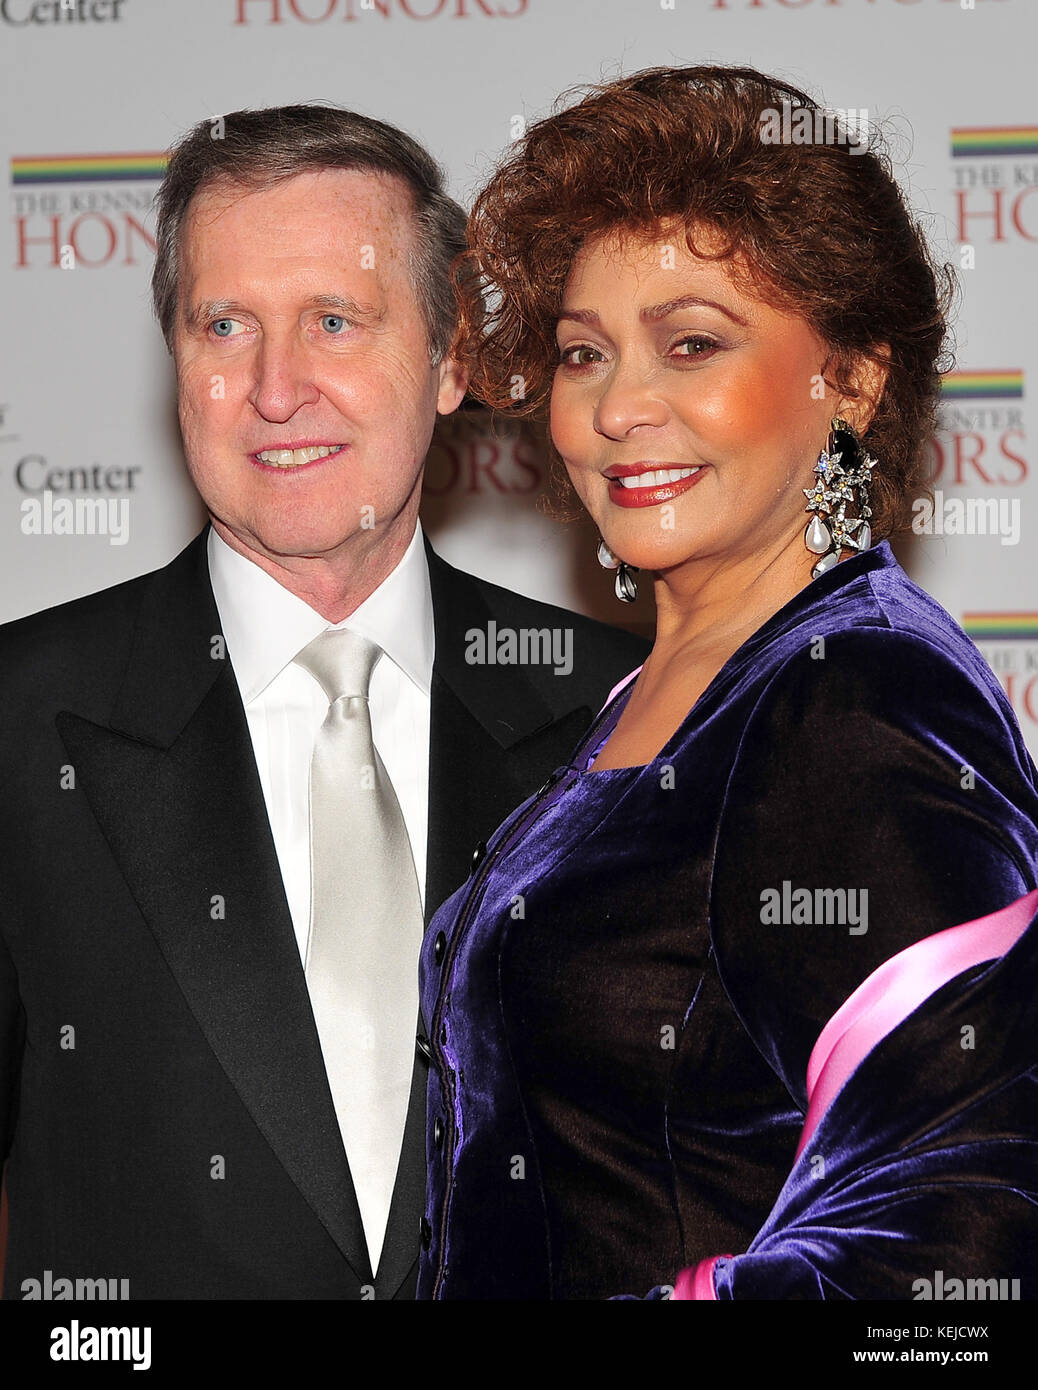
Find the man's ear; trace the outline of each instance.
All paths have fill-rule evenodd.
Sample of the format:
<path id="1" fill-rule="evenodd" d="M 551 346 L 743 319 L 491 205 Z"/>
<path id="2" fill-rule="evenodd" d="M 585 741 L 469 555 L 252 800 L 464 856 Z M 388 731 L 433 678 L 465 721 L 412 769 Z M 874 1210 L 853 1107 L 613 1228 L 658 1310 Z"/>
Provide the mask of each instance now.
<path id="1" fill-rule="evenodd" d="M 439 414 L 448 415 L 456 410 L 464 397 L 468 385 L 469 373 L 453 356 L 447 355 L 442 358 L 437 367 L 439 374 L 439 381 L 437 401 L 437 410 Z"/>
<path id="2" fill-rule="evenodd" d="M 871 357 L 860 353 L 853 361 L 848 375 L 856 395 L 842 398 L 838 414 L 851 424 L 859 436 L 864 436 L 880 403 L 889 375 L 890 348 L 887 343 L 873 344 Z"/>

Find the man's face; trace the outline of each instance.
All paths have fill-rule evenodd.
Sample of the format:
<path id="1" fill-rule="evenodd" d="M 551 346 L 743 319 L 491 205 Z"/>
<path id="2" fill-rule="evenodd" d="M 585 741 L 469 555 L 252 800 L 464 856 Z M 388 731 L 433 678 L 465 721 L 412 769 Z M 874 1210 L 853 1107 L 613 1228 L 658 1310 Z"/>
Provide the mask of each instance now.
<path id="1" fill-rule="evenodd" d="M 456 409 L 465 387 L 451 358 L 431 366 L 426 325 L 411 283 L 407 258 L 414 234 L 409 190 L 399 179 L 366 172 L 329 169 L 302 174 L 258 192 L 220 184 L 204 189 L 192 200 L 181 236 L 179 305 L 173 343 L 182 431 L 189 470 L 220 534 L 238 550 L 281 566 L 303 557 L 372 565 L 376 551 L 398 558 L 415 528 L 424 460 L 437 413 Z"/>

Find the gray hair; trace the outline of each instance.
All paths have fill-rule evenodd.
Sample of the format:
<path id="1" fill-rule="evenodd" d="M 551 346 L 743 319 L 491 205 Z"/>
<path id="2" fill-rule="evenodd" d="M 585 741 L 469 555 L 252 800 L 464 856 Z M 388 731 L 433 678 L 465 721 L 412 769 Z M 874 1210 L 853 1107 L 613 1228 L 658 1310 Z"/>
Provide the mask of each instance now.
<path id="1" fill-rule="evenodd" d="M 446 192 L 444 171 L 417 141 L 393 125 L 328 104 L 314 103 L 235 112 L 217 120 L 199 122 L 173 147 L 164 178 L 157 193 L 157 251 L 152 278 L 153 306 L 168 348 L 172 348 L 179 289 L 179 237 L 191 200 L 198 192 L 217 181 L 260 189 L 305 172 L 331 168 L 368 171 L 400 177 L 412 191 L 415 242 L 409 256 L 411 282 L 425 319 L 433 365 L 449 352 L 456 331 L 457 309 L 449 272 L 453 261 L 465 248 L 465 212 Z"/>

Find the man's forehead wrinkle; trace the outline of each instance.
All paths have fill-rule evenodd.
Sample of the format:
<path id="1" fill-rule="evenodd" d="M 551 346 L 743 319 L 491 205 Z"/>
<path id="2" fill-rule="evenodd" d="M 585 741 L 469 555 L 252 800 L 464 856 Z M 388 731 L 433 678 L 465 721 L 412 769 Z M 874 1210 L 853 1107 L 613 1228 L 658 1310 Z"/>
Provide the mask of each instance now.
<path id="1" fill-rule="evenodd" d="M 255 183 L 226 176 L 211 179 L 196 190 L 189 203 L 187 220 L 191 220 L 205 208 L 209 213 L 208 222 L 215 222 L 246 199 L 278 191 L 296 181 L 324 174 L 357 176 L 362 182 L 359 187 L 338 188 L 337 199 L 352 205 L 355 211 L 376 216 L 388 215 L 395 220 L 405 220 L 411 213 L 413 200 L 406 184 L 395 176 L 385 175 L 379 171 L 328 167 L 300 171 Z M 376 197 L 383 205 L 375 212 L 371 205 Z M 303 196 L 301 206 L 307 205 Z M 386 192 L 396 196 L 385 197 Z"/>
<path id="2" fill-rule="evenodd" d="M 352 209 L 352 215 L 361 225 L 350 228 L 358 246 L 380 242 L 379 253 L 394 258 L 412 252 L 415 231 L 409 206 L 396 202 L 376 208 L 366 205 Z M 211 190 L 208 185 L 196 197 L 189 208 L 184 230 L 190 234 L 183 237 L 185 254 L 189 252 L 192 240 L 198 242 L 220 222 L 243 198 L 255 192 L 264 192 L 270 189 L 243 189 L 239 196 L 228 198 L 218 196 L 212 200 L 204 196 Z M 287 256 L 291 233 L 298 230 L 285 228 L 283 232 Z M 298 258 L 304 265 L 309 261 L 304 254 Z M 373 269 L 377 278 L 377 262 Z"/>

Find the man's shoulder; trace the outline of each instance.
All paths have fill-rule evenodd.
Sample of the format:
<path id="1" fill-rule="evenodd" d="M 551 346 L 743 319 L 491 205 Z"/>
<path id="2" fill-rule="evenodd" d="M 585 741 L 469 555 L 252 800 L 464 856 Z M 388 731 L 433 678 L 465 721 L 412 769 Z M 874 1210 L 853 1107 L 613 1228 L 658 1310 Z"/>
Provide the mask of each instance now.
<path id="1" fill-rule="evenodd" d="M 631 652 L 640 661 L 651 645 L 649 640 L 606 622 L 602 622 L 559 605 L 533 598 L 485 579 L 453 565 L 432 551 L 430 558 L 433 575 L 438 571 L 457 589 L 469 589 L 479 594 L 490 613 L 501 623 L 506 621 L 512 626 L 569 626 L 586 642 L 600 645 L 604 648 Z M 435 602 L 437 586 L 434 581 L 433 593 Z"/>
<path id="2" fill-rule="evenodd" d="M 450 565 L 433 552 L 430 561 L 437 639 L 437 661 L 480 665 L 521 665 L 525 677 L 554 708 L 564 691 L 556 677 L 565 673 L 565 702 L 599 708 L 614 685 L 644 661 L 652 645 L 649 639 L 545 601 L 529 597 Z"/>
<path id="3" fill-rule="evenodd" d="M 171 562 L 146 573 L 0 625 L 0 681 L 3 689 L 48 687 L 74 679 L 77 683 L 104 684 L 118 680 L 123 673 L 133 635 L 146 605 L 175 569 L 189 564 L 201 538 L 197 538 Z"/>
<path id="4" fill-rule="evenodd" d="M 485 594 L 488 605 L 496 615 L 514 620 L 514 626 L 549 627 L 570 626 L 583 642 L 602 649 L 629 652 L 640 661 L 652 646 L 649 640 L 618 626 L 592 618 L 561 606 L 533 598 L 474 577 L 475 582 Z"/>

